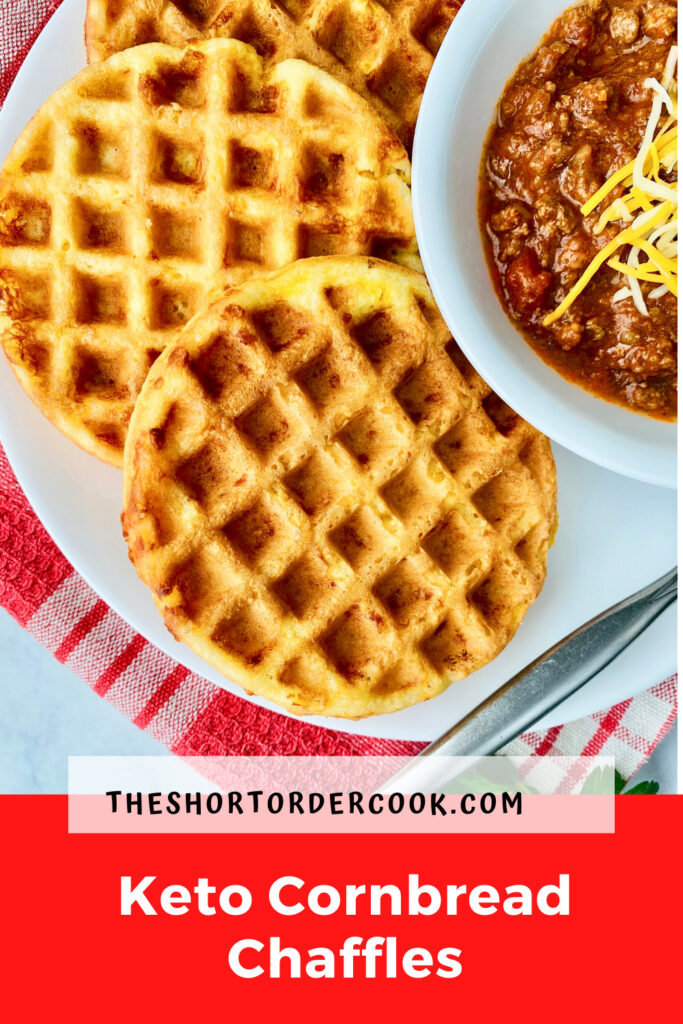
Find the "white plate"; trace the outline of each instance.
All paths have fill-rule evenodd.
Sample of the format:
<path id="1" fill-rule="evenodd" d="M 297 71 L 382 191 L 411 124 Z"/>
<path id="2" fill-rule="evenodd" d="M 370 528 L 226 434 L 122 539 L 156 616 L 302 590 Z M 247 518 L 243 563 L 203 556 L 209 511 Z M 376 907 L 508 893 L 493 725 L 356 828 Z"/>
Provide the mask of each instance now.
<path id="1" fill-rule="evenodd" d="M 450 328 L 473 364 L 498 394 L 529 421 L 560 444 L 605 467 L 643 481 L 670 487 L 676 487 L 676 428 L 600 400 L 562 378 L 533 352 L 509 321 L 494 292 L 482 245 L 478 226 L 477 194 L 481 153 L 502 90 L 522 59 L 533 51 L 555 17 L 570 5 L 570 0 L 467 0 L 446 36 L 429 77 L 418 120 L 413 157 L 413 196 L 417 233 L 424 264 L 435 298 Z"/>
<path id="2" fill-rule="evenodd" d="M 436 738 L 448 724 L 460 718 L 549 645 L 598 612 L 668 570 L 675 561 L 675 497 L 670 493 L 608 473 L 558 447 L 556 451 L 560 483 L 560 530 L 549 560 L 549 579 L 540 599 L 529 613 L 513 642 L 495 662 L 434 700 L 396 714 L 353 723 L 317 718 L 308 721 L 373 736 L 421 740 Z M 130 565 L 119 527 L 121 474 L 81 452 L 48 423 L 23 393 L 5 360 L 0 358 L 0 437 L 16 474 L 36 512 L 64 554 L 101 597 L 147 639 L 187 667 L 242 697 L 242 690 L 226 681 L 167 633 L 149 595 Z M 81 41 L 84 0 L 66 0 L 29 54 L 0 116 L 0 160 L 4 157 L 17 134 L 47 95 L 82 66 L 84 57 Z M 673 672 L 675 667 L 675 616 L 672 608 L 627 653 L 544 722 L 550 725 L 599 710 L 654 684 Z"/>

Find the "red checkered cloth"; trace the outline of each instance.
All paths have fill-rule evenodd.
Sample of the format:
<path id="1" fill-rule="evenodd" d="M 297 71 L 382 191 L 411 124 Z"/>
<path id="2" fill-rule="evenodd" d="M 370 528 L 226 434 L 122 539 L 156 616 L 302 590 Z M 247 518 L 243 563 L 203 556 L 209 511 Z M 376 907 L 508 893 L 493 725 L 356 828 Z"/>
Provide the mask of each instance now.
<path id="1" fill-rule="evenodd" d="M 183 667 L 143 639 L 105 604 L 71 567 L 35 517 L 0 448 L 0 602 L 22 626 L 106 700 L 175 753 L 183 755 L 270 754 L 415 754 L 424 746 L 420 743 L 376 739 L 320 728 L 256 706 L 221 689 Z M 629 777 L 641 766 L 673 724 L 676 714 L 676 686 L 674 677 L 636 697 L 606 711 L 543 733 L 528 733 L 505 749 L 512 754 L 612 754 L 622 775 Z M 29 48 L 60 0 L 0 0 L 0 98 L 2 102 Z"/>

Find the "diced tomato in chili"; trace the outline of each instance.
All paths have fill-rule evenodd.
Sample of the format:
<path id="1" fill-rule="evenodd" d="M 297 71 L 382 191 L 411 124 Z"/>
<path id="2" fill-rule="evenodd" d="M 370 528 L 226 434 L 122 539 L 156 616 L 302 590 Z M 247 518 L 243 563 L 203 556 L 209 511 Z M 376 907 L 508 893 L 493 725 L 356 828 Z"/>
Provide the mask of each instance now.
<path id="1" fill-rule="evenodd" d="M 510 300 L 517 312 L 527 315 L 531 313 L 542 304 L 548 289 L 552 281 L 552 275 L 541 268 L 537 255 L 531 248 L 525 247 L 521 254 L 512 261 L 507 269 L 506 276 L 506 285 Z"/>

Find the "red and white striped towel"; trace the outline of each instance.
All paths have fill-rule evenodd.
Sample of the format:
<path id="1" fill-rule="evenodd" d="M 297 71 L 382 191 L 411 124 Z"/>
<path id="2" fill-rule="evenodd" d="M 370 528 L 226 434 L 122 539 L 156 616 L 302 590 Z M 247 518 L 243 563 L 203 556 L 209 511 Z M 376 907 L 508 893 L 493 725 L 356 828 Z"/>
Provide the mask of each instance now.
<path id="1" fill-rule="evenodd" d="M 105 699 L 174 752 L 183 755 L 268 754 L 414 754 L 422 748 L 420 743 L 376 739 L 320 728 L 256 706 L 217 687 L 173 661 L 151 645 L 118 617 L 75 572 L 39 523 L 15 479 L 4 453 L 0 448 L 0 603 L 39 641 Z M 571 724 L 520 737 L 505 750 L 512 754 L 614 754 L 620 773 L 629 778 L 648 757 L 673 724 L 676 714 L 676 681 L 673 677 L 631 700 Z M 37 34 L 62 0 L 0 0 L 0 102 L 4 100 L 10 85 Z"/>

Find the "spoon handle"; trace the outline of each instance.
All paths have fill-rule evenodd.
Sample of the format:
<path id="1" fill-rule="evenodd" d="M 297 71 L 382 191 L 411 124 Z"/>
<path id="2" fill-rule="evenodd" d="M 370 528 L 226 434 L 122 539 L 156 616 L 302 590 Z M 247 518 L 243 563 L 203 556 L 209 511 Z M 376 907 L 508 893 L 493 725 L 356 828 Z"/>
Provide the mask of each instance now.
<path id="1" fill-rule="evenodd" d="M 420 790 L 422 783 L 433 787 L 436 764 L 428 768 L 429 757 L 482 756 L 492 754 L 525 731 L 600 672 L 642 634 L 677 597 L 677 567 L 660 579 L 605 611 L 574 631 L 537 658 L 423 751 L 391 780 L 392 787 L 399 781 Z"/>

